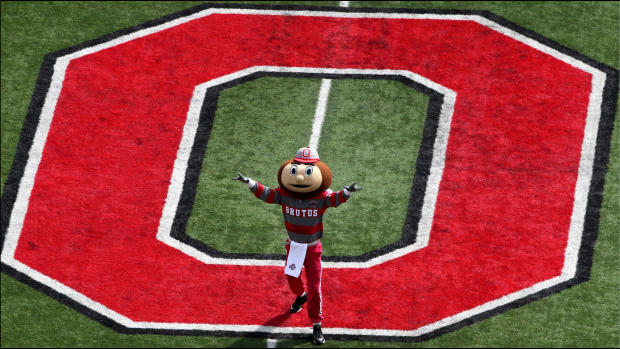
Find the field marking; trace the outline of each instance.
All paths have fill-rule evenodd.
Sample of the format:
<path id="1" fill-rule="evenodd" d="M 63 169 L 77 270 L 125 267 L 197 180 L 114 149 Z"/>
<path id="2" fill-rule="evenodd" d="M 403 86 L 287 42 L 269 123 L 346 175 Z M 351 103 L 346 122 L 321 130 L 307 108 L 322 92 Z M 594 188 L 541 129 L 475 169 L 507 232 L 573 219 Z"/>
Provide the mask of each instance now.
<path id="1" fill-rule="evenodd" d="M 277 340 L 273 339 L 267 339 L 267 348 L 277 348 Z"/>
<path id="2" fill-rule="evenodd" d="M 151 34 L 214 13 L 225 13 L 275 15 L 319 16 L 361 18 L 400 18 L 470 20 L 488 27 L 593 75 L 591 96 L 589 104 L 581 156 L 568 244 L 565 256 L 565 266 L 560 276 L 550 279 L 528 288 L 420 328 L 411 331 L 328 328 L 324 330 L 326 334 L 335 333 L 360 335 L 417 336 L 457 322 L 485 311 L 509 303 L 571 279 L 574 275 L 578 256 L 575 252 L 579 250 L 583 228 L 587 199 L 584 194 L 588 192 L 593 169 L 593 163 L 600 116 L 603 88 L 607 75 L 603 72 L 587 64 L 481 16 L 473 15 L 346 13 L 303 11 L 242 10 L 237 9 L 209 9 L 153 27 L 138 31 L 95 46 L 90 47 L 56 59 L 50 87 L 43 106 L 32 145 L 28 152 L 28 159 L 9 221 L 5 243 L 2 253 L 2 262 L 39 283 L 45 285 L 102 315 L 128 328 L 166 329 L 219 331 L 226 330 L 244 332 L 290 333 L 304 333 L 302 328 L 283 328 L 253 325 L 230 325 L 159 323 L 136 322 L 112 310 L 59 282 L 46 276 L 15 259 L 14 256 L 28 206 L 31 192 L 62 85 L 66 68 L 71 60 Z"/>
<path id="3" fill-rule="evenodd" d="M 587 112 L 586 122 L 581 150 L 581 158 L 579 164 L 577 181 L 575 189 L 573 208 L 571 216 L 569 231 L 568 242 L 565 252 L 565 262 L 562 271 L 562 275 L 575 275 L 576 273 L 579 250 L 581 246 L 582 236 L 584 229 L 588 197 L 593 171 L 595 156 L 597 138 L 602 111 L 603 93 L 606 78 L 605 74 L 593 74 L 592 81 L 592 87 Z"/>
<path id="4" fill-rule="evenodd" d="M 69 60 L 64 61 L 59 59 L 54 65 L 54 72 L 50 83 L 50 87 L 44 102 L 32 145 L 28 154 L 28 160 L 18 190 L 16 199 L 9 220 L 9 224 L 1 257 L 2 262 L 7 263 L 7 260 L 14 260 L 14 255 L 21 232 L 29 204 L 30 197 L 44 148 L 52 121 L 55 108 L 59 98 Z"/>
<path id="5" fill-rule="evenodd" d="M 322 82 L 319 94 L 319 97 L 315 113 L 313 126 L 312 127 L 312 134 L 309 143 L 309 147 L 317 150 L 319 139 L 320 139 L 323 122 L 325 117 L 328 98 L 331 86 L 331 79 L 323 79 Z"/>
<path id="6" fill-rule="evenodd" d="M 44 284 L 50 285 L 56 290 L 68 296 L 82 304 L 101 313 L 130 328 L 161 328 L 219 330 L 223 329 L 243 332 L 254 331 L 273 333 L 303 333 L 304 328 L 289 328 L 265 326 L 240 325 L 175 324 L 134 322 L 97 302 L 42 274 L 13 259 L 15 263 L 7 263 L 14 267 L 21 272 Z M 404 331 L 396 330 L 353 329 L 339 328 L 325 328 L 325 334 L 352 334 L 398 336 L 418 336 L 486 311 L 532 294 L 556 284 L 569 280 L 572 276 L 568 272 L 560 276 L 528 288 L 453 316 L 415 330 Z M 198 86 L 195 91 L 190 110 L 199 111 L 202 104 L 202 97 L 208 88 L 223 83 L 223 79 L 216 82 L 214 81 Z M 437 142 L 442 143 L 447 140 L 447 130 L 438 130 Z M 282 72 L 291 68 L 273 67 L 259 67 L 268 70 Z M 251 68 L 246 74 L 235 74 L 236 78 L 259 71 Z M 197 123 L 189 122 L 186 126 L 190 129 Z M 197 250 L 204 257 L 212 258 Z M 181 170 L 176 165 L 174 171 Z M 442 160 L 434 158 L 433 162 Z M 187 158 L 181 155 L 180 159 Z M 336 73 L 334 70 L 328 73 Z M 594 87 L 600 87 L 597 83 Z M 195 132 L 189 132 L 188 136 Z M 573 237 L 571 241 L 577 241 Z M 277 261 L 278 267 L 281 262 Z M 3 257 L 7 256 L 3 252 Z"/>
<path id="7" fill-rule="evenodd" d="M 204 83 L 196 86 L 190 105 L 180 144 L 174 166 L 167 197 L 164 206 L 157 235 L 157 239 L 207 264 L 262 266 L 281 266 L 281 260 L 235 259 L 213 257 L 195 248 L 176 239 L 171 236 L 172 226 L 177 211 L 185 180 L 185 176 L 199 121 L 203 102 L 208 89 L 249 75 L 262 72 L 283 73 L 308 73 L 312 74 L 361 75 L 389 76 L 400 75 L 440 93 L 444 96 L 438 122 L 437 133 L 433 149 L 432 161 L 424 198 L 421 217 L 418 226 L 417 237 L 415 243 L 363 262 L 323 262 L 323 268 L 369 268 L 393 259 L 398 258 L 427 246 L 429 241 L 436 201 L 445 163 L 445 156 L 450 130 L 451 121 L 456 101 L 456 92 L 410 71 L 400 70 L 350 69 L 318 68 L 262 66 L 255 66 Z"/>

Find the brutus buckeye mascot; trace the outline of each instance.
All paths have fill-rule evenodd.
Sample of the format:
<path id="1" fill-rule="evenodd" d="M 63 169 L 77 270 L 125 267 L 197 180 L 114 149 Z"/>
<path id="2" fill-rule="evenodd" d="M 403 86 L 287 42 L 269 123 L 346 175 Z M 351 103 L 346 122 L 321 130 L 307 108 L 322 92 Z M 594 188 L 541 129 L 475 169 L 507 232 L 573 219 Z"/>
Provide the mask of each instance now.
<path id="1" fill-rule="evenodd" d="M 326 209 L 332 207 L 337 207 L 348 200 L 355 191 L 362 190 L 354 183 L 338 192 L 334 192 L 328 189 L 332 182 L 332 174 L 330 169 L 325 163 L 321 162 L 317 150 L 307 147 L 299 149 L 294 158 L 283 163 L 278 172 L 279 187 L 275 189 L 269 188 L 239 173 L 233 180 L 239 180 L 247 184 L 256 197 L 268 203 L 281 205 L 288 237 L 285 243 L 287 254 L 285 273 L 291 290 L 297 297 L 290 309 L 290 313 L 296 313 L 302 310 L 302 305 L 308 302 L 308 315 L 313 324 L 313 337 L 315 344 L 321 344 L 325 342 L 321 329 L 321 324 L 323 320 L 322 311 L 321 286 L 322 267 L 321 262 L 322 247 L 320 241 L 323 235 L 323 215 Z M 307 289 L 300 276 L 303 265 L 305 267 L 308 284 Z"/>

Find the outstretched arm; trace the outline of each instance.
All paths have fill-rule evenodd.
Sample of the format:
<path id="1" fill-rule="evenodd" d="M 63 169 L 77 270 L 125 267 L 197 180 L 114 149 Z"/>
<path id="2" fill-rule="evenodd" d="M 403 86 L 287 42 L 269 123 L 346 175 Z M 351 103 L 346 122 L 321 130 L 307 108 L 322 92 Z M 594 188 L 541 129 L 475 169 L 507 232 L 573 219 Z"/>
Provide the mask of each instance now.
<path id="1" fill-rule="evenodd" d="M 354 185 L 358 182 L 356 182 L 349 186 L 345 186 L 343 190 L 336 192 L 330 192 L 326 199 L 325 204 L 328 207 L 337 207 L 341 204 L 345 202 L 351 197 L 353 192 L 358 191 L 363 189 Z"/>
<path id="2" fill-rule="evenodd" d="M 268 203 L 280 204 L 280 196 L 278 188 L 274 189 L 264 186 L 248 177 L 243 176 L 242 174 L 238 172 L 238 176 L 231 179 L 238 180 L 247 184 L 250 189 L 254 194 L 258 198 Z"/>

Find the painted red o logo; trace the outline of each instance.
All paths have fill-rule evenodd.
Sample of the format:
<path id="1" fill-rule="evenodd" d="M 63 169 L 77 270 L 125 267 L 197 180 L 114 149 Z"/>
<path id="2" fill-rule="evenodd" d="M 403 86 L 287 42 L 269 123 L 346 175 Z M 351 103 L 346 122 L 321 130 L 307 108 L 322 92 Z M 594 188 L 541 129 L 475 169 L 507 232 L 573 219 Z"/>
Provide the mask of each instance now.
<path id="1" fill-rule="evenodd" d="M 308 149 L 303 149 L 302 154 L 303 157 L 309 157 L 310 153 L 310 150 Z"/>
<path id="2" fill-rule="evenodd" d="M 287 289 L 276 290 L 263 279 L 281 280 L 282 265 L 253 262 L 225 262 L 175 246 L 161 230 L 175 214 L 166 211 L 179 164 L 187 163 L 183 143 L 193 106 L 201 106 L 209 87 L 247 71 L 292 71 L 326 74 L 398 74 L 446 93 L 430 165 L 428 188 L 421 215 L 428 233 L 415 244 L 365 264 L 325 265 L 323 297 L 332 309 L 325 332 L 334 336 L 394 337 L 403 341 L 429 338 L 587 280 L 604 177 L 592 174 L 606 165 L 611 129 L 617 94 L 619 72 L 485 12 L 387 13 L 349 10 L 299 11 L 217 8 L 206 5 L 47 56 L 28 121 L 37 125 L 35 133 L 22 136 L 23 161 L 16 160 L 2 203 L 2 269 L 119 331 L 141 333 L 261 332 L 276 337 L 306 332 L 306 318 L 292 317 L 282 324 L 272 322 Z M 233 313 L 237 301 L 250 298 L 262 305 Z M 139 134 L 142 145 L 134 148 Z"/>

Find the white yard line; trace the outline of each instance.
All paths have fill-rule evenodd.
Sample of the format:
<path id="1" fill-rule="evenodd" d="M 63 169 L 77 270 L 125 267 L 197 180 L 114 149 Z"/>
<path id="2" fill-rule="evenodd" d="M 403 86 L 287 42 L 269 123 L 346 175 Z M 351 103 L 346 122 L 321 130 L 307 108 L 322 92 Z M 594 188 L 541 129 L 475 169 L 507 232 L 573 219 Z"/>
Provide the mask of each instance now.
<path id="1" fill-rule="evenodd" d="M 327 104 L 329 93 L 331 86 L 331 79 L 323 79 L 320 90 L 319 97 L 315 113 L 313 126 L 312 129 L 312 135 L 310 139 L 309 146 L 310 148 L 317 149 L 319 140 L 320 139 L 322 127 L 325 116 Z"/>
<path id="2" fill-rule="evenodd" d="M 277 340 L 273 339 L 267 339 L 267 348 L 277 348 Z"/>

